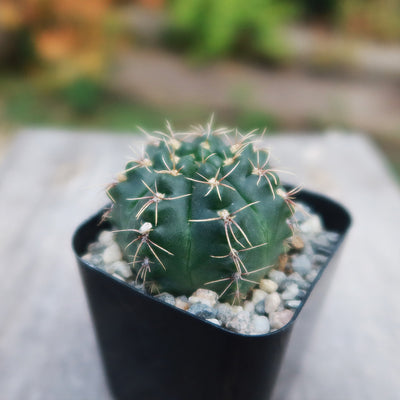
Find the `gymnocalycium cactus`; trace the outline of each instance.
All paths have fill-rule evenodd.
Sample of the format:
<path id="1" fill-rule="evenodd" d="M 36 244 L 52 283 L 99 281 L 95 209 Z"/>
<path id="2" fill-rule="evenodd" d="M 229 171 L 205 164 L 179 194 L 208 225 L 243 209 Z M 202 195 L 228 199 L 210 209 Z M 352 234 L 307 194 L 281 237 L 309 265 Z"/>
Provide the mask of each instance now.
<path id="1" fill-rule="evenodd" d="M 112 206 L 107 215 L 116 231 L 116 239 L 136 275 L 136 280 L 144 284 L 153 292 L 167 292 L 177 295 L 189 295 L 199 288 L 207 288 L 215 291 L 226 300 L 241 300 L 267 273 L 269 268 L 277 262 L 279 255 L 283 253 L 285 241 L 292 233 L 288 220 L 294 211 L 293 197 L 297 189 L 287 193 L 281 185 L 275 169 L 269 166 L 270 155 L 268 151 L 254 149 L 254 132 L 243 135 L 236 133 L 230 140 L 227 129 L 213 129 L 211 121 L 206 127 L 193 128 L 193 133 L 175 133 L 167 123 L 167 133 L 156 132 L 141 158 L 128 163 L 116 182 L 109 186 L 107 192 L 112 202 Z"/>

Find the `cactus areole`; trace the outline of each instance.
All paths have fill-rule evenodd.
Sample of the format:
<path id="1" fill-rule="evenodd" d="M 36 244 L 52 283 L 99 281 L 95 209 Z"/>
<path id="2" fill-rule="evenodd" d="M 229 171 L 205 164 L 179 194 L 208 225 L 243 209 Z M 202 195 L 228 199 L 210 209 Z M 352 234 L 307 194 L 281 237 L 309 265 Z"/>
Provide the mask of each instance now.
<path id="1" fill-rule="evenodd" d="M 285 240 L 293 234 L 288 221 L 294 211 L 293 192 L 287 193 L 281 185 L 275 169 L 270 166 L 270 151 L 255 149 L 253 133 L 242 135 L 237 133 L 230 136 L 226 129 L 211 129 L 211 123 L 204 128 L 199 128 L 187 133 L 174 133 L 169 125 L 166 133 L 158 132 L 156 138 L 149 143 L 140 159 L 128 162 L 125 169 L 118 177 L 118 182 L 111 184 L 106 191 L 113 204 L 105 217 L 109 219 L 117 233 L 116 238 L 125 258 L 132 266 L 137 281 L 143 283 L 152 292 L 168 292 L 175 295 L 189 295 L 199 288 L 213 289 L 226 301 L 241 301 L 277 261 L 280 254 L 284 252 Z"/>

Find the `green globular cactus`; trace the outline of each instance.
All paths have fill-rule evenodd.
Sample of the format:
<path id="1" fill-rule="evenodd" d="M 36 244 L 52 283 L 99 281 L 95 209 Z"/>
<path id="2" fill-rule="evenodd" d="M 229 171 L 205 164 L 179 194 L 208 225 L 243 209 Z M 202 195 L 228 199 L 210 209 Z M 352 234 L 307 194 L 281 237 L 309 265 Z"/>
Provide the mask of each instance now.
<path id="1" fill-rule="evenodd" d="M 288 220 L 294 211 L 293 195 L 294 191 L 287 193 L 281 185 L 275 170 L 269 166 L 270 156 L 268 151 L 254 149 L 254 133 L 243 135 L 237 133 L 230 140 L 227 129 L 212 130 L 211 122 L 205 128 L 199 127 L 188 133 L 174 133 L 169 124 L 167 133 L 157 132 L 158 137 L 148 144 L 142 157 L 138 160 L 129 162 L 116 183 L 109 186 L 107 192 L 112 202 L 112 206 L 107 215 L 116 232 L 116 238 L 127 262 L 131 263 L 137 282 L 144 283 L 150 291 L 167 292 L 177 295 L 189 295 L 199 288 L 215 290 L 223 300 L 242 300 L 276 262 L 284 250 L 285 241 L 292 233 Z"/>

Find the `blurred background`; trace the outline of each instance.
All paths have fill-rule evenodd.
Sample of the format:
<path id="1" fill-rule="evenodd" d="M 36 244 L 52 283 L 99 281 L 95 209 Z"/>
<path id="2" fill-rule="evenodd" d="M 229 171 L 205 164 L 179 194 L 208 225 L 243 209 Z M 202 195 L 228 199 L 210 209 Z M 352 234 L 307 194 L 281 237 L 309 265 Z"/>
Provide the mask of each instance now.
<path id="1" fill-rule="evenodd" d="M 238 127 L 244 130 L 267 127 L 270 132 L 321 132 L 330 128 L 360 131 L 369 135 L 384 152 L 393 170 L 400 178 L 400 0 L 158 0 L 0 0 L 0 152 L 12 135 L 22 127 L 40 126 L 62 127 L 119 132 L 137 132 L 137 125 L 149 130 L 160 128 L 168 118 L 178 130 L 193 123 L 204 122 L 215 112 L 219 123 Z"/>

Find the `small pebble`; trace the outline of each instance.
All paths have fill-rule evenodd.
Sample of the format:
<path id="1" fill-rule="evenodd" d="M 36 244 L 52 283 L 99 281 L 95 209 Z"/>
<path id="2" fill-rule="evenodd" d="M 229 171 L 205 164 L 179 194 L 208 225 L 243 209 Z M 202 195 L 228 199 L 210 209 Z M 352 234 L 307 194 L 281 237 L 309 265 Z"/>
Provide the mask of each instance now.
<path id="1" fill-rule="evenodd" d="M 205 319 L 207 320 L 207 321 L 219 326 L 221 326 L 221 322 L 218 319 L 214 318 Z"/>
<path id="2" fill-rule="evenodd" d="M 294 314 L 292 310 L 289 310 L 285 309 L 285 310 L 274 312 L 269 315 L 269 319 L 271 327 L 271 328 L 275 329 L 279 329 L 286 325 L 290 321 Z"/>
<path id="3" fill-rule="evenodd" d="M 98 242 L 94 242 L 94 243 L 89 244 L 88 248 L 88 252 L 91 253 L 95 254 L 99 254 L 103 252 L 105 248 L 106 247 Z"/>
<path id="4" fill-rule="evenodd" d="M 291 283 L 281 295 L 281 298 L 284 300 L 291 300 L 296 298 L 299 293 L 299 289 L 296 283 Z"/>
<path id="5" fill-rule="evenodd" d="M 227 321 L 226 326 L 228 328 L 240 333 L 247 334 L 250 330 L 250 315 L 251 314 L 246 311 L 240 311 Z"/>
<path id="6" fill-rule="evenodd" d="M 260 289 L 254 289 L 253 291 L 252 298 L 252 302 L 254 303 L 258 303 L 266 298 L 267 294 L 266 292 Z"/>
<path id="7" fill-rule="evenodd" d="M 175 305 L 175 298 L 172 294 L 165 292 L 162 293 L 155 296 L 154 297 L 162 301 L 171 305 Z"/>
<path id="8" fill-rule="evenodd" d="M 131 284 L 134 288 L 142 293 L 146 293 L 145 289 L 143 284 L 135 282 L 134 280 L 132 283 L 131 281 Z"/>
<path id="9" fill-rule="evenodd" d="M 314 249 L 310 242 L 306 242 L 304 248 L 302 251 L 302 255 L 303 254 L 310 258 L 310 261 L 315 254 L 315 253 Z"/>
<path id="10" fill-rule="evenodd" d="M 113 273 L 112 276 L 122 281 L 125 281 L 125 279 L 121 276 L 115 273 Z"/>
<path id="11" fill-rule="evenodd" d="M 298 250 L 302 250 L 300 249 L 304 248 L 304 242 L 302 238 L 298 235 L 296 235 L 292 237 L 290 241 L 290 245 L 295 249 Z"/>
<path id="12" fill-rule="evenodd" d="M 289 300 L 285 302 L 285 306 L 288 308 L 295 309 L 299 307 L 301 303 L 301 300 Z"/>
<path id="13" fill-rule="evenodd" d="M 335 232 L 326 231 L 325 234 L 328 239 L 331 243 L 336 243 L 338 241 L 340 236 L 339 233 Z"/>
<path id="14" fill-rule="evenodd" d="M 274 281 L 270 279 L 262 279 L 260 282 L 260 289 L 268 293 L 272 293 L 276 291 L 278 288 L 278 284 Z"/>
<path id="15" fill-rule="evenodd" d="M 114 270 L 113 271 L 112 273 L 115 273 L 120 275 L 126 279 L 132 278 L 133 274 L 130 267 L 126 262 L 122 261 L 117 261 L 112 264 L 111 263 L 110 269 Z M 108 273 L 108 268 L 107 271 Z"/>
<path id="16" fill-rule="evenodd" d="M 251 317 L 250 326 L 250 330 L 249 334 L 254 335 L 259 335 L 268 333 L 270 329 L 270 324 L 268 318 L 265 316 L 254 315 Z"/>
<path id="17" fill-rule="evenodd" d="M 310 241 L 314 248 L 318 250 L 320 248 L 331 248 L 331 243 L 328 238 L 324 233 L 322 233 L 317 236 L 313 237 Z"/>
<path id="18" fill-rule="evenodd" d="M 217 302 L 218 298 L 218 294 L 216 292 L 206 289 L 199 288 L 189 298 L 189 300 L 192 304 L 196 303 L 200 303 L 205 304 L 211 307 L 214 307 Z"/>
<path id="19" fill-rule="evenodd" d="M 234 313 L 231 308 L 231 306 L 227 303 L 220 303 L 215 306 L 216 313 L 216 317 L 219 321 L 220 320 L 223 325 L 226 325 L 227 321 L 234 315 Z"/>
<path id="20" fill-rule="evenodd" d="M 188 310 L 188 312 L 197 316 L 201 318 L 208 319 L 212 319 L 216 317 L 217 312 L 218 311 L 205 304 L 199 303 L 194 303 Z"/>
<path id="21" fill-rule="evenodd" d="M 122 259 L 122 255 L 121 251 L 119 247 L 116 243 L 113 243 L 107 247 L 106 248 L 103 253 L 103 260 L 105 264 L 111 264 L 116 261 L 118 261 Z"/>
<path id="22" fill-rule="evenodd" d="M 92 254 L 90 253 L 86 255 L 82 257 L 82 258 L 90 264 L 91 264 L 98 267 L 104 267 L 103 257 L 99 254 Z M 86 257 L 87 256 L 89 257 Z"/>
<path id="23" fill-rule="evenodd" d="M 278 308 L 281 303 L 281 299 L 278 293 L 277 292 L 269 294 L 265 300 L 264 311 L 268 314 L 275 312 Z"/>
<path id="24" fill-rule="evenodd" d="M 296 272 L 293 272 L 293 273 L 289 275 L 287 281 L 296 283 L 300 289 L 302 289 L 306 290 L 309 288 L 310 284 L 300 276 L 301 275 Z"/>
<path id="25" fill-rule="evenodd" d="M 236 314 L 243 311 L 244 310 L 242 306 L 231 306 L 231 308 L 232 312 Z"/>
<path id="26" fill-rule="evenodd" d="M 292 267 L 294 271 L 298 273 L 302 276 L 306 275 L 311 270 L 312 266 L 310 259 L 305 255 L 303 253 L 302 255 L 295 257 L 292 258 Z"/>
<path id="27" fill-rule="evenodd" d="M 107 246 L 111 245 L 114 241 L 114 236 L 113 232 L 106 230 L 105 230 L 101 232 L 98 238 L 98 242 L 103 245 L 106 246 Z"/>
<path id="28" fill-rule="evenodd" d="M 298 293 L 296 297 L 299 299 L 302 299 L 306 297 L 307 293 L 307 291 L 305 290 L 300 289 L 299 288 Z"/>
<path id="29" fill-rule="evenodd" d="M 317 234 L 321 232 L 322 230 L 322 224 L 321 220 L 319 216 L 315 214 L 313 214 L 307 219 L 302 223 L 300 225 L 300 229 L 303 233 L 312 234 Z"/>
<path id="30" fill-rule="evenodd" d="M 326 255 L 330 255 L 332 253 L 333 249 L 333 245 L 325 234 L 326 233 L 321 233 L 321 234 L 317 236 L 310 239 L 310 242 L 315 251 L 315 252 Z"/>
<path id="31" fill-rule="evenodd" d="M 265 300 L 260 300 L 255 306 L 255 312 L 260 315 L 264 315 L 265 313 Z"/>
<path id="32" fill-rule="evenodd" d="M 92 255 L 91 253 L 87 253 L 85 254 L 81 257 L 82 259 L 83 260 L 89 262 L 91 261 Z"/>
<path id="33" fill-rule="evenodd" d="M 305 277 L 308 282 L 312 283 L 315 279 L 317 276 L 319 272 L 317 269 L 314 269 L 310 271 L 306 276 L 307 277 Z"/>
<path id="34" fill-rule="evenodd" d="M 254 313 L 255 308 L 255 304 L 254 303 L 250 301 L 246 301 L 243 306 L 243 309 L 251 314 Z"/>
<path id="35" fill-rule="evenodd" d="M 286 279 L 286 276 L 284 272 L 275 270 L 274 269 L 269 272 L 269 278 L 275 282 L 279 285 Z"/>
<path id="36" fill-rule="evenodd" d="M 315 254 L 312 259 L 313 263 L 313 264 L 318 265 L 323 265 L 328 259 L 329 258 L 325 255 L 321 254 Z"/>
<path id="37" fill-rule="evenodd" d="M 185 296 L 180 296 L 175 299 L 175 306 L 183 310 L 187 310 L 189 309 L 191 305 L 187 297 Z"/>

